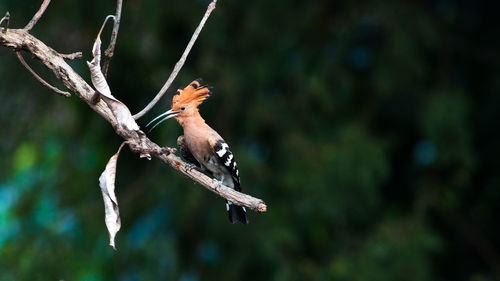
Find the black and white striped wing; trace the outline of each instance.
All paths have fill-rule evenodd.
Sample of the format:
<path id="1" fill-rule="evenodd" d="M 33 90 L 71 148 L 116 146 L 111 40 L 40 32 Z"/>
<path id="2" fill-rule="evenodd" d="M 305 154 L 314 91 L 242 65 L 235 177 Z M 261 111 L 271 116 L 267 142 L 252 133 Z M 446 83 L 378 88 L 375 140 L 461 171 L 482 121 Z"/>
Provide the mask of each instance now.
<path id="1" fill-rule="evenodd" d="M 234 156 L 230 150 L 228 145 L 222 139 L 219 138 L 215 139 L 210 139 L 209 142 L 215 154 L 218 161 L 219 165 L 224 166 L 229 172 L 233 180 L 234 186 L 235 191 L 242 191 L 240 183 L 239 173 L 237 165 Z M 245 208 L 241 206 L 234 205 L 231 201 L 226 201 L 226 208 L 230 222 L 234 224 L 235 223 L 239 223 L 248 224 L 249 222 L 246 212 Z"/>
<path id="2" fill-rule="evenodd" d="M 220 139 L 221 140 L 217 140 L 213 146 L 214 151 L 219 162 L 222 165 L 229 171 L 233 179 L 236 191 L 241 191 L 240 179 L 237 164 L 234 157 L 227 144 L 224 140 Z"/>

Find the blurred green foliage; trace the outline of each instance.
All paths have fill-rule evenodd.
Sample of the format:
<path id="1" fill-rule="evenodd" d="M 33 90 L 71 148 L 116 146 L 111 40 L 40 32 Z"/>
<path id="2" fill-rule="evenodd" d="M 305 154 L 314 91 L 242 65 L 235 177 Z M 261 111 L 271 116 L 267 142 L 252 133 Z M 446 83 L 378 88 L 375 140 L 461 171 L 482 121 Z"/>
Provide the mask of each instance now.
<path id="1" fill-rule="evenodd" d="M 157 161 L 146 161 L 124 149 L 118 161 L 117 190 L 123 226 L 117 237 L 117 253 L 108 246 L 98 179 L 109 157 L 115 153 L 121 141 L 107 123 L 76 97 L 64 99 L 41 86 L 18 62 L 11 50 L 0 48 L 0 125 L 3 129 L 0 148 L 0 280 L 182 280 L 464 280 L 483 281 L 500 279 L 500 227 L 496 224 L 499 212 L 500 184 L 499 162 L 500 44 L 496 4 L 486 5 L 471 1 L 228 1 L 220 0 L 185 65 L 166 97 L 140 122 L 141 126 L 168 108 L 173 91 L 198 77 L 215 87 L 214 95 L 200 107 L 205 119 L 227 140 L 237 158 L 245 191 L 265 200 L 270 209 L 264 214 L 250 213 L 250 226 L 228 224 L 223 201 Z M 133 0 L 124 2 L 120 31 L 108 78 L 113 93 L 135 113 L 142 109 L 163 85 L 207 7 L 208 0 L 179 1 Z M 105 16 L 114 13 L 115 1 L 53 1 L 31 33 L 61 53 L 84 51 L 84 58 L 70 62 L 74 69 L 90 82 L 85 60 L 90 60 L 91 45 Z M 0 14 L 10 11 L 12 28 L 22 28 L 37 10 L 41 0 L 0 0 Z M 160 144 L 173 146 L 182 129 L 172 120 L 152 132 L 149 137 Z M 28 63 L 51 83 L 63 88 L 60 82 L 35 59 Z"/>

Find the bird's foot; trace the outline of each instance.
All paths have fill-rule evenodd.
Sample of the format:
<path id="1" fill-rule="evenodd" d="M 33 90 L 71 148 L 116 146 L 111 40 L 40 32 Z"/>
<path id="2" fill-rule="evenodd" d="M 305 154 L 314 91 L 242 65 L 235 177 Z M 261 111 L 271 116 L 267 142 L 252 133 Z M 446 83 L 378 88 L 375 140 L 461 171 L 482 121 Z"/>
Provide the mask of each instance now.
<path id="1" fill-rule="evenodd" d="M 213 179 L 216 181 L 217 185 L 217 189 L 218 189 L 223 186 L 224 186 L 224 184 L 222 180 Z"/>
<path id="2" fill-rule="evenodd" d="M 205 172 L 203 171 L 205 170 L 196 165 L 191 163 L 186 162 L 186 169 L 189 171 L 195 170 L 201 173 Z"/>
<path id="3" fill-rule="evenodd" d="M 199 170 L 199 169 L 196 165 L 189 163 L 187 163 L 186 166 L 187 169 L 191 171 L 191 170 L 196 169 L 194 170 Z"/>

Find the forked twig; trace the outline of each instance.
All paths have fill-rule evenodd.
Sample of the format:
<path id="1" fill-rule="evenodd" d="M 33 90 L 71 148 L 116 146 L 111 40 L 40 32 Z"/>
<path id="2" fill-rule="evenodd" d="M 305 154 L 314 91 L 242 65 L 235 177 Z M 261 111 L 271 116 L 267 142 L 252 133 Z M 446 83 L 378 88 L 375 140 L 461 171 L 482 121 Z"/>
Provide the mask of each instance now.
<path id="1" fill-rule="evenodd" d="M 203 17 L 195 31 L 192 36 L 185 50 L 180 59 L 176 64 L 170 76 L 159 92 L 149 104 L 142 110 L 138 113 L 132 116 L 137 120 L 146 114 L 161 98 L 165 93 L 171 85 L 173 81 L 176 77 L 178 73 L 182 68 L 189 53 L 196 40 L 204 26 L 205 23 L 213 10 L 215 9 L 217 0 L 213 0 L 209 5 Z"/>
<path id="2" fill-rule="evenodd" d="M 107 49 L 105 50 L 104 55 L 105 56 L 103 62 L 102 71 L 104 75 L 104 77 L 107 77 L 108 68 L 109 68 L 110 61 L 113 56 L 119 29 L 121 15 L 122 5 L 122 0 L 117 0 L 117 4 L 113 28 L 109 45 Z"/>
<path id="3" fill-rule="evenodd" d="M 51 85 L 40 77 L 26 62 L 19 51 L 16 51 L 16 54 L 19 60 L 28 71 L 42 84 L 58 94 L 63 96 L 65 97 L 69 97 L 72 95 L 68 92 L 60 90 L 55 87 Z"/>
<path id="4" fill-rule="evenodd" d="M 30 31 L 38 21 L 41 17 L 45 11 L 48 6 L 50 2 L 50 0 L 44 0 L 41 6 L 37 12 L 30 21 L 24 28 L 25 30 Z"/>

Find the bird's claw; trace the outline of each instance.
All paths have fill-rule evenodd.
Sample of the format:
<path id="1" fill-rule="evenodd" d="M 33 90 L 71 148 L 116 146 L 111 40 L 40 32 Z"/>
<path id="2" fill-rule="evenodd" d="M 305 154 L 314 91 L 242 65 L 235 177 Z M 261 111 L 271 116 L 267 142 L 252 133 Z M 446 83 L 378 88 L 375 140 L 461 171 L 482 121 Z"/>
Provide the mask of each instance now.
<path id="1" fill-rule="evenodd" d="M 224 184 L 222 180 L 213 179 L 216 181 L 217 185 L 217 189 L 221 189 L 219 188 L 225 185 Z"/>
<path id="2" fill-rule="evenodd" d="M 187 163 L 186 166 L 186 168 L 190 170 L 190 171 L 196 168 L 197 168 L 196 165 L 189 163 Z"/>
<path id="3" fill-rule="evenodd" d="M 202 169 L 201 169 L 197 166 L 194 164 L 190 163 L 186 163 L 186 168 L 190 171 L 195 170 L 199 172 L 203 172 Z"/>

